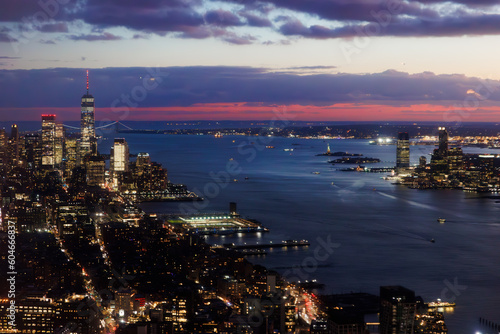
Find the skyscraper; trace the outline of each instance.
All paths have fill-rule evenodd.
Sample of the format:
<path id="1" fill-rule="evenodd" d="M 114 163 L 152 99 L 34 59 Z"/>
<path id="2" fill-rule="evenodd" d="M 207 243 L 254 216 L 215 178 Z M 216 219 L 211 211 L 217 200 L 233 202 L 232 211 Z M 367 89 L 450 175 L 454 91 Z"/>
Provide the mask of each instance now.
<path id="1" fill-rule="evenodd" d="M 414 327 L 416 307 L 416 301 L 415 294 L 413 291 L 401 286 L 382 286 L 380 289 L 380 334 L 414 334 Z"/>
<path id="2" fill-rule="evenodd" d="M 24 137 L 24 147 L 22 151 L 22 155 L 28 169 L 33 171 L 38 169 L 41 167 L 42 153 L 42 147 L 41 142 L 40 135 L 36 133 L 26 134 Z"/>
<path id="3" fill-rule="evenodd" d="M 147 153 L 138 153 L 136 163 L 136 173 L 138 177 L 143 175 L 145 169 L 149 168 L 151 164 L 151 160 L 149 154 Z"/>
<path id="4" fill-rule="evenodd" d="M 129 152 L 128 145 L 124 138 L 115 138 L 113 147 L 111 148 L 110 157 L 110 168 L 113 186 L 117 189 L 121 183 L 120 178 L 124 173 L 128 172 L 129 162 Z"/>
<path id="5" fill-rule="evenodd" d="M 127 141 L 123 138 L 115 138 L 113 147 L 111 149 L 111 169 L 113 173 L 120 172 L 128 172 L 129 155 L 129 151 Z"/>
<path id="6" fill-rule="evenodd" d="M 65 177 L 70 177 L 74 168 L 77 166 L 78 150 L 77 138 L 73 136 L 74 137 L 70 136 L 67 138 L 65 138 L 64 145 L 65 164 L 64 168 L 65 172 Z"/>
<path id="7" fill-rule="evenodd" d="M 7 137 L 5 129 L 0 129 L 0 168 L 7 167 L 8 165 L 8 144 Z"/>
<path id="8" fill-rule="evenodd" d="M 86 94 L 82 96 L 81 103 L 81 134 L 80 149 L 80 153 L 81 161 L 87 155 L 93 155 L 97 154 L 97 145 L 95 135 L 95 110 L 94 97 L 89 94 L 89 90 L 88 69 L 87 72 L 87 90 Z"/>
<path id="9" fill-rule="evenodd" d="M 19 147 L 19 133 L 17 124 L 13 124 L 11 128 L 11 132 L 9 141 L 10 143 L 10 148 L 11 152 L 10 153 L 12 161 L 16 164 L 19 162 L 19 156 L 20 152 Z"/>
<path id="10" fill-rule="evenodd" d="M 91 186 L 95 186 L 104 187 L 105 183 L 105 169 L 106 165 L 105 161 L 103 157 L 99 155 L 91 156 L 86 160 L 87 184 L 87 185 Z"/>
<path id="11" fill-rule="evenodd" d="M 55 148 L 56 126 L 56 115 L 50 114 L 43 114 L 42 117 L 42 163 L 42 167 L 54 167 L 55 161 Z"/>
<path id="12" fill-rule="evenodd" d="M 62 123 L 56 123 L 55 126 L 54 150 L 54 163 L 57 167 L 61 166 L 63 161 L 64 155 L 64 149 L 65 133 L 64 128 Z"/>
<path id="13" fill-rule="evenodd" d="M 419 161 L 419 167 L 421 168 L 425 168 L 427 163 L 427 159 L 426 156 L 420 156 Z"/>
<path id="14" fill-rule="evenodd" d="M 438 128 L 439 132 L 439 146 L 438 150 L 442 157 L 444 157 L 447 155 L 448 151 L 448 134 L 445 127 L 440 127 Z"/>
<path id="15" fill-rule="evenodd" d="M 409 134 L 406 132 L 400 132 L 398 135 L 397 145 L 396 160 L 396 170 L 399 174 L 404 171 L 410 166 L 410 149 Z"/>

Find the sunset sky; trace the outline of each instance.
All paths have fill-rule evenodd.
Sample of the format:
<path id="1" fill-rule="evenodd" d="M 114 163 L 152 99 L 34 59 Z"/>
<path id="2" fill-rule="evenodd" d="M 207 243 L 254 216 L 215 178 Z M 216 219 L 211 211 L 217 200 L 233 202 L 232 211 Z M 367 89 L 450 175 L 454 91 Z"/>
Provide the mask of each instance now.
<path id="1" fill-rule="evenodd" d="M 54 112 L 63 120 L 77 120 L 79 116 L 79 100 L 85 91 L 86 69 L 90 72 L 90 90 L 96 99 L 96 119 L 148 120 L 270 120 L 277 110 L 284 110 L 296 120 L 347 121 L 428 121 L 451 122 L 500 120 L 500 71 L 496 69 L 500 58 L 500 5 L 491 0 L 462 0 L 450 1 L 428 0 L 403 1 L 395 0 L 245 0 L 217 1 L 195 0 L 3 0 L 0 5 L 0 121 L 38 120 L 42 112 Z"/>

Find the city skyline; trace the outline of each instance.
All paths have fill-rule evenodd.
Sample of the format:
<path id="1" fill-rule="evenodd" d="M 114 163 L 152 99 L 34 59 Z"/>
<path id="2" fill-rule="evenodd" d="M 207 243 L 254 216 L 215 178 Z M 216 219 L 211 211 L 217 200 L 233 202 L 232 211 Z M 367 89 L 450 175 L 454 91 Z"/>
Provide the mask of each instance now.
<path id="1" fill-rule="evenodd" d="M 85 70 L 90 70 L 92 92 L 96 98 L 97 120 L 123 118 L 130 120 L 251 120 L 273 119 L 276 109 L 285 108 L 294 120 L 319 121 L 432 121 L 441 122 L 494 121 L 500 113 L 500 75 L 490 69 L 498 56 L 499 8 L 494 2 L 446 1 L 350 1 L 309 2 L 269 0 L 265 1 L 148 1 L 144 3 L 107 1 L 87 2 L 53 0 L 40 3 L 8 0 L 0 17 L 0 85 L 0 117 L 7 121 L 37 120 L 40 113 L 56 113 L 62 121 L 78 119 L 78 106 L 75 102 L 85 89 Z"/>
<path id="2" fill-rule="evenodd" d="M 412 334 L 499 333 L 500 292 L 498 258 L 500 183 L 500 76 L 494 68 L 500 53 L 500 1 L 485 0 L 4 0 L 0 5 L 0 264 L 0 333 L 141 334 L 343 334 Z"/>

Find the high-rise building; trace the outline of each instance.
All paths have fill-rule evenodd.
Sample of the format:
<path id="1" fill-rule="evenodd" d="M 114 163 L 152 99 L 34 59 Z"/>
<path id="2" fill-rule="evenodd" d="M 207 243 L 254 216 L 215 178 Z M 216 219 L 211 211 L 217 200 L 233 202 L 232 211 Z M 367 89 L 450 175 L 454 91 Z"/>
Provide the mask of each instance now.
<path id="1" fill-rule="evenodd" d="M 43 114 L 42 117 L 42 167 L 54 167 L 55 163 L 55 149 L 56 127 L 56 115 L 50 114 Z"/>
<path id="2" fill-rule="evenodd" d="M 448 150 L 447 160 L 448 162 L 448 169 L 450 174 L 459 174 L 463 172 L 464 170 L 463 152 L 461 148 L 459 147 L 453 147 Z"/>
<path id="3" fill-rule="evenodd" d="M 124 172 L 128 171 L 129 155 L 129 151 L 127 141 L 123 138 L 114 138 L 114 144 L 111 150 L 111 169 L 113 173 L 120 172 Z"/>
<path id="4" fill-rule="evenodd" d="M 55 300 L 42 297 L 29 297 L 16 300 L 15 311 L 16 309 L 16 326 L 11 326 L 9 317 L 11 305 L 8 298 L 0 299 L 0 333 L 70 333 L 93 334 L 100 333 L 99 328 L 99 317 L 96 312 L 97 307 L 92 299 L 86 298 L 82 298 L 76 294 L 63 300 Z"/>
<path id="5" fill-rule="evenodd" d="M 449 157 L 448 138 L 448 133 L 444 127 L 439 127 L 438 130 L 439 131 L 438 148 L 434 149 L 433 153 L 431 157 L 431 169 L 435 177 L 439 177 L 441 179 L 445 178 L 449 172 L 448 155 Z"/>
<path id="6" fill-rule="evenodd" d="M 380 327 L 379 334 L 414 334 L 414 327 L 416 308 L 416 301 L 415 294 L 413 291 L 401 286 L 382 286 L 380 289 Z"/>
<path id="7" fill-rule="evenodd" d="M 0 168 L 5 167 L 7 167 L 8 163 L 8 151 L 7 138 L 6 134 L 5 129 L 0 129 Z"/>
<path id="8" fill-rule="evenodd" d="M 151 164 L 151 160 L 149 154 L 147 153 L 138 153 L 136 163 L 136 171 L 137 177 L 142 176 L 145 170 L 149 168 Z"/>
<path id="9" fill-rule="evenodd" d="M 427 159 L 426 156 L 420 156 L 419 161 L 419 167 L 421 168 L 425 168 L 427 163 Z"/>
<path id="10" fill-rule="evenodd" d="M 24 147 L 22 151 L 22 156 L 24 161 L 26 162 L 26 166 L 28 169 L 33 171 L 38 169 L 41 167 L 42 153 L 42 149 L 41 140 L 39 134 L 34 133 L 32 134 L 28 134 L 24 135 Z"/>
<path id="11" fill-rule="evenodd" d="M 438 150 L 442 157 L 444 157 L 447 155 L 448 151 L 448 134 L 445 127 L 440 127 L 438 128 L 439 134 L 439 145 Z"/>
<path id="12" fill-rule="evenodd" d="M 235 202 L 230 202 L 229 205 L 229 210 L 230 214 L 234 216 L 234 215 L 238 215 L 237 210 L 237 203 Z"/>
<path id="13" fill-rule="evenodd" d="M 127 141 L 123 138 L 117 138 L 114 140 L 114 144 L 111 149 L 110 158 L 110 169 L 114 187 L 117 188 L 121 184 L 120 180 L 123 175 L 128 172 L 129 162 L 129 151 Z"/>
<path id="14" fill-rule="evenodd" d="M 57 167 L 61 166 L 63 161 L 64 155 L 64 149 L 65 133 L 64 128 L 62 123 L 56 123 L 55 126 L 54 150 L 54 163 Z"/>
<path id="15" fill-rule="evenodd" d="M 78 142 L 76 137 L 69 137 L 65 139 L 64 143 L 65 163 L 64 170 L 66 178 L 70 177 L 73 170 L 77 165 Z"/>
<path id="16" fill-rule="evenodd" d="M 397 145 L 396 160 L 396 172 L 400 173 L 408 169 L 410 165 L 410 149 L 409 134 L 406 132 L 400 132 L 398 135 Z"/>
<path id="17" fill-rule="evenodd" d="M 11 132 L 10 139 L 20 140 L 19 139 L 19 132 L 17 124 L 13 124 L 11 127 Z"/>
<path id="18" fill-rule="evenodd" d="M 91 186 L 95 186 L 104 187 L 105 183 L 105 161 L 103 157 L 99 155 L 93 156 L 88 157 L 86 161 L 87 181 L 87 185 Z"/>
<path id="19" fill-rule="evenodd" d="M 10 153 L 11 159 L 14 163 L 16 166 L 19 161 L 20 150 L 19 147 L 19 133 L 17 124 L 13 124 L 11 128 L 11 132 L 9 140 Z"/>
<path id="20" fill-rule="evenodd" d="M 88 71 L 87 72 L 87 90 L 86 94 L 82 96 L 81 103 L 81 131 L 80 152 L 80 156 L 82 161 L 85 156 L 90 154 L 94 155 L 97 154 L 97 145 L 95 135 L 95 108 L 94 97 L 89 94 L 89 90 Z"/>

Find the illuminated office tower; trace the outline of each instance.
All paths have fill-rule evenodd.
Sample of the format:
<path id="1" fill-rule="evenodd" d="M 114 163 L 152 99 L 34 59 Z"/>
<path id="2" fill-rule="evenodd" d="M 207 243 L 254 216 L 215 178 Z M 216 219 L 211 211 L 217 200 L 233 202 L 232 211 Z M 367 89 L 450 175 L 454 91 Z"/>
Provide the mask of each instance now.
<path id="1" fill-rule="evenodd" d="M 82 96 L 81 105 L 81 132 L 80 151 L 80 155 L 81 161 L 87 155 L 93 155 L 97 154 L 97 145 L 95 135 L 95 110 L 94 97 L 89 94 L 89 89 L 88 70 L 87 73 L 87 90 L 86 94 Z"/>
<path id="2" fill-rule="evenodd" d="M 443 157 L 444 157 L 447 155 L 448 151 L 448 134 L 445 127 L 440 127 L 438 128 L 439 132 L 439 146 L 438 150 L 440 155 Z"/>
<path id="3" fill-rule="evenodd" d="M 136 162 L 136 170 L 137 176 L 141 176 L 144 172 L 144 170 L 150 167 L 151 163 L 150 157 L 148 153 L 138 153 L 137 159 Z"/>
<path id="4" fill-rule="evenodd" d="M 33 133 L 24 135 L 24 143 L 22 151 L 22 158 L 25 162 L 27 169 L 34 171 L 41 167 L 42 153 L 42 148 L 40 135 L 37 133 Z"/>
<path id="5" fill-rule="evenodd" d="M 128 170 L 129 154 L 129 150 L 127 142 L 124 138 L 114 138 L 114 144 L 111 150 L 111 169 L 113 173 L 120 172 L 127 172 Z"/>
<path id="6" fill-rule="evenodd" d="M 11 128 L 11 132 L 9 140 L 10 155 L 13 163 L 13 166 L 18 164 L 19 162 L 20 157 L 19 140 L 19 135 L 18 126 L 14 123 Z"/>
<path id="7" fill-rule="evenodd" d="M 64 145 L 65 165 L 64 167 L 65 177 L 70 177 L 74 168 L 77 166 L 77 161 L 78 143 L 77 138 L 73 137 L 67 137 L 69 138 L 65 138 Z"/>
<path id="8" fill-rule="evenodd" d="M 61 166 L 63 161 L 64 153 L 64 147 L 65 135 L 64 128 L 62 123 L 56 123 L 55 126 L 54 150 L 54 160 L 55 166 Z"/>
<path id="9" fill-rule="evenodd" d="M 87 185 L 92 186 L 105 187 L 105 170 L 106 164 L 104 158 L 101 156 L 97 155 L 95 156 L 90 156 L 86 161 Z"/>
<path id="10" fill-rule="evenodd" d="M 128 171 L 129 163 L 129 150 L 128 145 L 124 138 L 115 138 L 113 146 L 110 153 L 110 167 L 113 184 L 115 188 L 119 186 L 119 181 L 121 175 Z"/>
<path id="11" fill-rule="evenodd" d="M 50 114 L 43 114 L 42 117 L 42 167 L 54 167 L 55 161 L 55 148 L 56 126 L 56 115 Z"/>
<path id="12" fill-rule="evenodd" d="M 407 132 L 402 132 L 398 134 L 397 146 L 396 167 L 396 171 L 399 173 L 403 172 L 409 168 L 410 164 L 410 147 L 409 136 Z"/>
<path id="13" fill-rule="evenodd" d="M 7 138 L 6 134 L 5 129 L 0 129 L 0 168 L 7 168 L 8 164 L 8 151 Z"/>

